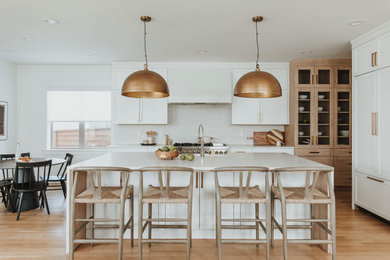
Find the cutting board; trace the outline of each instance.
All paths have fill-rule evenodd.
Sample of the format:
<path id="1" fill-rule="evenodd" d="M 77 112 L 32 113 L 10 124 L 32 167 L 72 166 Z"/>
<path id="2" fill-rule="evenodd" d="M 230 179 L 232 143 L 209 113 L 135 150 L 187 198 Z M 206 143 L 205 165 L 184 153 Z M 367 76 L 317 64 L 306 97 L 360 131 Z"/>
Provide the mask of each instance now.
<path id="1" fill-rule="evenodd" d="M 253 137 L 248 137 L 246 138 L 254 141 L 254 146 L 271 146 L 271 145 L 267 140 L 267 136 L 268 132 L 253 132 Z"/>

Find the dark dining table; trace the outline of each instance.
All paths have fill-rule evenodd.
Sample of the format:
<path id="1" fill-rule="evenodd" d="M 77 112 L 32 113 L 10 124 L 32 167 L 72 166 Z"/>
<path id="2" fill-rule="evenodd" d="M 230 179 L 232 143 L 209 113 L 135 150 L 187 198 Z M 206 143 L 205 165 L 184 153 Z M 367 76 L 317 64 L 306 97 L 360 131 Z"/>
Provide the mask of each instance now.
<path id="1" fill-rule="evenodd" d="M 21 210 L 24 211 L 34 209 L 39 207 L 39 201 L 38 192 L 33 192 L 29 193 L 25 193 Z M 2 160 L 4 161 L 0 161 L 0 172 L 3 170 L 11 170 L 15 175 L 16 161 L 17 160 Z M 66 162 L 66 160 L 61 158 L 37 158 L 33 157 L 29 162 L 40 162 L 50 160 L 52 160 L 52 166 L 59 165 L 60 165 Z M 11 193 L 10 193 L 12 201 L 15 203 L 17 198 L 17 192 L 11 189 Z M 7 206 L 8 211 L 15 212 L 15 206 L 10 203 L 8 203 L 8 208 Z M 29 172 L 30 176 L 26 176 L 25 179 L 28 179 L 27 180 L 31 178 L 35 181 L 35 177 L 33 172 Z"/>

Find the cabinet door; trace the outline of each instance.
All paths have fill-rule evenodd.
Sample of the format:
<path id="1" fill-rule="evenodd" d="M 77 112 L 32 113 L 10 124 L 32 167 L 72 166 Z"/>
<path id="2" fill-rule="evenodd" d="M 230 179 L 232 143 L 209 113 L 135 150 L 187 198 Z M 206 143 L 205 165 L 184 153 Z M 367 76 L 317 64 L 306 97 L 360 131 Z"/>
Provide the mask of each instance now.
<path id="1" fill-rule="evenodd" d="M 337 66 L 334 68 L 335 78 L 335 86 L 338 87 L 351 87 L 352 85 L 352 78 L 351 67 Z"/>
<path id="2" fill-rule="evenodd" d="M 237 97 L 233 96 L 232 101 L 232 124 L 260 124 L 260 103 L 259 99 L 249 98 L 245 98 Z M 244 75 L 249 72 L 253 71 L 253 69 L 241 69 L 233 71 L 233 91 L 236 84 L 239 79 Z"/>
<path id="3" fill-rule="evenodd" d="M 314 146 L 314 137 L 315 133 L 314 128 L 314 119 L 315 115 L 313 111 L 315 98 L 314 96 L 314 92 L 312 88 L 299 88 L 295 93 L 296 104 L 294 109 L 297 116 L 298 122 L 295 127 L 296 127 L 295 132 L 296 134 L 295 139 L 295 143 L 297 147 L 306 148 Z"/>
<path id="4" fill-rule="evenodd" d="M 334 144 L 335 148 L 350 148 L 352 140 L 351 124 L 352 118 L 352 91 L 349 89 L 339 89 L 339 88 L 334 91 L 334 113 L 332 113 L 335 117 L 333 131 L 334 136 L 333 141 L 334 139 Z"/>
<path id="5" fill-rule="evenodd" d="M 332 104 L 333 95 L 332 91 L 328 88 L 327 90 L 315 90 L 315 111 L 316 115 L 315 117 L 316 123 L 315 128 L 315 135 L 314 133 L 315 138 L 314 143 L 319 148 L 332 148 L 333 140 L 332 141 L 333 135 L 332 126 L 333 126 L 332 122 L 331 117 L 333 111 Z"/>
<path id="6" fill-rule="evenodd" d="M 333 84 L 333 70 L 332 66 L 316 66 L 315 69 L 315 83 L 316 87 L 331 87 Z"/>
<path id="7" fill-rule="evenodd" d="M 374 175 L 379 175 L 378 137 L 375 134 L 375 115 L 374 113 L 378 111 L 378 92 L 377 73 L 370 73 L 355 78 L 355 83 L 353 87 L 353 91 L 354 95 L 353 100 L 353 145 L 354 152 L 353 153 L 353 158 L 354 170 L 364 173 Z"/>
<path id="8" fill-rule="evenodd" d="M 271 124 L 276 125 L 289 124 L 288 113 L 288 90 L 282 89 L 282 95 L 281 97 L 266 99 L 261 99 L 261 106 L 259 119 L 261 124 Z"/>
<path id="9" fill-rule="evenodd" d="M 232 124 L 260 124 L 260 101 L 259 99 L 249 98 L 233 97 L 232 104 Z"/>
<path id="10" fill-rule="evenodd" d="M 154 99 L 142 99 L 140 100 L 141 104 L 141 108 L 140 123 L 143 124 L 168 124 L 168 105 L 167 98 L 158 98 Z"/>
<path id="11" fill-rule="evenodd" d="M 378 65 L 382 68 L 389 66 L 390 66 L 390 33 L 389 33 L 378 39 L 379 42 L 378 61 Z"/>
<path id="12" fill-rule="evenodd" d="M 383 178 L 390 180 L 390 162 L 389 158 L 390 150 L 390 117 L 389 119 L 390 111 L 390 68 L 387 68 L 380 71 L 379 76 L 379 108 L 377 124 L 378 129 L 377 134 L 379 138 L 379 143 L 380 169 L 380 173 Z"/>
<path id="13" fill-rule="evenodd" d="M 295 72 L 295 86 L 302 87 L 313 87 L 314 85 L 314 67 L 310 66 L 297 66 Z"/>
<path id="14" fill-rule="evenodd" d="M 353 68 L 354 74 L 355 76 L 372 71 L 372 70 L 376 69 L 375 60 L 375 54 L 378 50 L 378 42 L 375 40 L 364 44 L 354 49 L 353 54 Z"/>
<path id="15" fill-rule="evenodd" d="M 117 124 L 139 124 L 140 115 L 139 110 L 139 99 L 135 98 L 131 98 L 122 96 L 121 94 L 121 90 L 113 90 L 113 104 L 114 108 L 113 110 L 114 114 L 113 119 L 114 117 L 114 123 Z"/>

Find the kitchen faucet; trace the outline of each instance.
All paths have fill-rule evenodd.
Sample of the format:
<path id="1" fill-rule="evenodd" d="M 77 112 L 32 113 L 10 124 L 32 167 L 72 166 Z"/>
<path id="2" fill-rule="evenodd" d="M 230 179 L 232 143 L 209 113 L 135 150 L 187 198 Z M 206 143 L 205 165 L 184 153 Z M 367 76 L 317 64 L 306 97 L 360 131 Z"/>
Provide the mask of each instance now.
<path id="1" fill-rule="evenodd" d="M 200 141 L 201 147 L 201 152 L 200 150 L 201 154 L 200 152 L 201 157 L 204 157 L 204 128 L 202 124 L 200 124 L 198 128 L 198 144 Z M 202 131 L 202 136 L 201 134 Z"/>

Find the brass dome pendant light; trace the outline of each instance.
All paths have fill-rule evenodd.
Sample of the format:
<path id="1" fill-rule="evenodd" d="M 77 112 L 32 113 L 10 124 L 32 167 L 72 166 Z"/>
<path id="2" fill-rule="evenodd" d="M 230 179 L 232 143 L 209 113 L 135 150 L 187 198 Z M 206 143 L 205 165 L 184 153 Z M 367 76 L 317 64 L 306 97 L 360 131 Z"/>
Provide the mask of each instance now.
<path id="1" fill-rule="evenodd" d="M 242 76 L 238 81 L 235 86 L 234 92 L 234 96 L 240 97 L 251 98 L 269 98 L 278 97 L 282 96 L 281 86 L 276 78 L 272 74 L 259 70 L 259 49 L 258 28 L 257 23 L 263 21 L 263 17 L 257 16 L 252 18 L 252 21 L 256 23 L 256 37 L 257 51 L 256 70 L 248 73 Z"/>
<path id="2" fill-rule="evenodd" d="M 157 73 L 152 71 L 148 70 L 148 63 L 146 45 L 146 22 L 151 22 L 151 17 L 147 16 L 142 16 L 141 20 L 144 24 L 144 48 L 145 62 L 144 69 L 139 71 L 135 72 L 128 76 L 123 85 L 121 94 L 123 96 L 137 98 L 164 98 L 169 96 L 169 89 L 167 84 L 163 77 Z"/>

